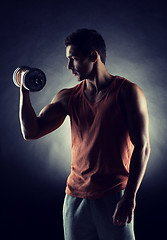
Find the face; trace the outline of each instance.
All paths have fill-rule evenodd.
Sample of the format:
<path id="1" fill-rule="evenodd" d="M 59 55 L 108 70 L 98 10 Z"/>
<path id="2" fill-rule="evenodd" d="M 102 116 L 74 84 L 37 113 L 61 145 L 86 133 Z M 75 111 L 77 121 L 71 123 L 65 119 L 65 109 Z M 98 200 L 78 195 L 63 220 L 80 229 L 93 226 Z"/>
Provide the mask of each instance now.
<path id="1" fill-rule="evenodd" d="M 91 74 L 93 69 L 93 65 L 94 65 L 92 61 L 91 61 L 89 57 L 86 57 L 81 54 L 74 45 L 70 45 L 66 47 L 66 56 L 68 60 L 68 64 L 67 67 L 70 71 L 71 69 L 72 74 L 77 77 L 78 81 L 81 81 L 90 77 Z"/>

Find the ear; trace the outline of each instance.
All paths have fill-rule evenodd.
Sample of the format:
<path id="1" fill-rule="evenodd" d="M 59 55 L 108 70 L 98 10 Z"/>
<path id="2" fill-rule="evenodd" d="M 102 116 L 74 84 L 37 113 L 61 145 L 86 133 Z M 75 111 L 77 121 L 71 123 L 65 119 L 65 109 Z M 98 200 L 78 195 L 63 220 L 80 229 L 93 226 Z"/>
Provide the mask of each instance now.
<path id="1" fill-rule="evenodd" d="M 96 62 L 97 62 L 99 55 L 97 51 L 95 50 L 91 52 L 90 56 L 90 60 L 95 63 Z"/>

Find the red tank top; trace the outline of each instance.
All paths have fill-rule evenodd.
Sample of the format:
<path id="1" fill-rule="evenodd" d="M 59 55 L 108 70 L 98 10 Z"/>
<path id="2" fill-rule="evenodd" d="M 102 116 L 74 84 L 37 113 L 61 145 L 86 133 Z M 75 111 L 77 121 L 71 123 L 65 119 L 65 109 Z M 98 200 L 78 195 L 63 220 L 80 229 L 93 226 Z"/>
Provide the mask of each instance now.
<path id="1" fill-rule="evenodd" d="M 130 82 L 124 78 L 117 76 L 115 76 L 103 95 L 97 102 L 92 102 L 88 100 L 84 92 L 85 80 L 73 88 L 72 88 L 71 96 L 69 102 L 69 112 L 71 124 L 71 141 L 72 153 L 71 172 L 67 180 L 66 193 L 69 195 L 82 198 L 100 198 L 117 191 L 123 190 L 126 186 L 128 178 L 130 161 L 133 150 L 133 145 L 130 140 L 129 134 L 125 120 L 120 108 L 118 97 L 119 92 L 122 85 L 125 81 L 128 83 Z"/>

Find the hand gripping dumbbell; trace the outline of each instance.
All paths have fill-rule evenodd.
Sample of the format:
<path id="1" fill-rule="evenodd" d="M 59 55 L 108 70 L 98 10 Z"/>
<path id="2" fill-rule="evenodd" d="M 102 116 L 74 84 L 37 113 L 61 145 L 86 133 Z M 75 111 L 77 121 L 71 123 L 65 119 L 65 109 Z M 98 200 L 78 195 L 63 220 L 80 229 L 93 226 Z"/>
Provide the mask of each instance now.
<path id="1" fill-rule="evenodd" d="M 13 80 L 14 84 L 19 88 L 22 82 L 24 87 L 25 88 L 30 91 L 35 92 L 35 91 L 39 91 L 45 86 L 46 82 L 46 77 L 44 73 L 44 72 L 37 68 L 31 68 L 27 66 L 19 66 L 13 73 Z"/>

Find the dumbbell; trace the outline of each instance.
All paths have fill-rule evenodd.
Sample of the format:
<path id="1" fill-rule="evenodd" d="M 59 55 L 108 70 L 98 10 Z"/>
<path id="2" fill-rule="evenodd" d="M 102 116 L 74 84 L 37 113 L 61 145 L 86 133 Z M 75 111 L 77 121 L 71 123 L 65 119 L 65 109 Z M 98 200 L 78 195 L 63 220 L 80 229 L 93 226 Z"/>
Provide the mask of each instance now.
<path id="1" fill-rule="evenodd" d="M 24 87 L 25 88 L 30 91 L 35 92 L 35 91 L 39 91 L 45 86 L 46 82 L 46 77 L 44 73 L 44 72 L 37 68 L 31 68 L 27 66 L 21 66 L 17 68 L 16 68 L 14 72 L 13 73 L 13 80 L 14 84 L 19 88 L 22 82 Z"/>

